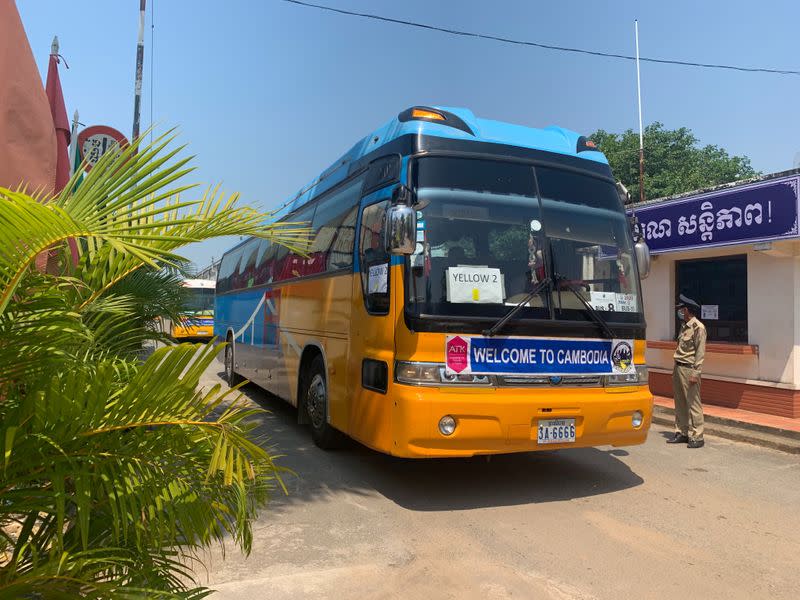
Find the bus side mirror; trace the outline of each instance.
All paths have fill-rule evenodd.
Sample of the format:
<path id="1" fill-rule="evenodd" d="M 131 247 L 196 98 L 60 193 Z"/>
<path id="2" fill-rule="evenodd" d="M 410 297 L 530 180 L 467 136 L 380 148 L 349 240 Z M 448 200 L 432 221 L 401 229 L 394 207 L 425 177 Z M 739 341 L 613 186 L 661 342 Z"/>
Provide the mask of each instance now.
<path id="1" fill-rule="evenodd" d="M 630 203 L 631 199 L 630 193 L 621 181 L 617 181 L 615 185 L 621 204 L 625 206 Z"/>
<path id="2" fill-rule="evenodd" d="M 643 239 L 639 239 L 634 245 L 634 252 L 637 262 L 640 279 L 644 279 L 648 277 L 651 269 L 651 257 L 648 245 Z"/>
<path id="3" fill-rule="evenodd" d="M 391 206 L 389 210 L 388 227 L 389 230 L 387 235 L 389 250 L 392 254 L 409 255 L 414 253 L 416 245 L 416 210 L 407 205 L 401 204 L 399 205 Z"/>
<path id="4" fill-rule="evenodd" d="M 410 188 L 401 184 L 394 189 L 392 195 L 392 205 L 402 205 L 413 206 L 415 203 L 414 194 Z"/>
<path id="5" fill-rule="evenodd" d="M 389 209 L 387 224 L 387 241 L 388 249 L 392 254 L 409 255 L 414 253 L 416 245 L 416 210 L 412 207 L 413 201 L 413 193 L 408 187 L 401 185 L 394 190 L 392 197 L 392 205 Z"/>

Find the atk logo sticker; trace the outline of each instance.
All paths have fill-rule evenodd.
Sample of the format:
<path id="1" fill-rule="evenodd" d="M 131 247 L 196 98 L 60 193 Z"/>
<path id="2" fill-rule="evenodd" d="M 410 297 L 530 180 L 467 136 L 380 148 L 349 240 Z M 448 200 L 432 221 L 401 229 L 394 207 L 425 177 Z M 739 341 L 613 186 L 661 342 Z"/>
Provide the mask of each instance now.
<path id="1" fill-rule="evenodd" d="M 456 373 L 461 373 L 465 371 L 469 372 L 470 362 L 469 363 L 470 345 L 469 338 L 465 339 L 459 336 L 448 337 L 446 344 L 446 365 L 447 369 Z"/>

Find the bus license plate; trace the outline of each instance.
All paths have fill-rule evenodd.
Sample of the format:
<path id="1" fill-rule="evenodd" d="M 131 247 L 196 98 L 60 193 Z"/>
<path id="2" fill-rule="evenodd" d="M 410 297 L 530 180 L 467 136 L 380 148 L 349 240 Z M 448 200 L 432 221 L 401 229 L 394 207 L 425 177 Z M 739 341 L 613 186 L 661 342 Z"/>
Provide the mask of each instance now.
<path id="1" fill-rule="evenodd" d="M 199 335 L 208 335 L 211 333 L 207 330 L 198 330 L 197 333 Z"/>
<path id="2" fill-rule="evenodd" d="M 571 443 L 576 441 L 575 419 L 554 419 L 552 420 L 540 420 L 538 423 L 538 431 L 537 444 L 544 444 Z"/>

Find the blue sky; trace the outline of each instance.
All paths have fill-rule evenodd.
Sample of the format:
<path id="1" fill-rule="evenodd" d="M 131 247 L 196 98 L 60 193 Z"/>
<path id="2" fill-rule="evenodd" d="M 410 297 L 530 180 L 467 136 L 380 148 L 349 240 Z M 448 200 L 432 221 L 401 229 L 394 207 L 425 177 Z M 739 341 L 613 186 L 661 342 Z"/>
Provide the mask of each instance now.
<path id="1" fill-rule="evenodd" d="M 266 210 L 280 204 L 371 130 L 414 103 L 470 107 L 478 116 L 538 127 L 555 123 L 587 134 L 599 128 L 616 132 L 637 127 L 635 67 L 632 63 L 463 38 L 310 9 L 274 0 L 148 0 L 142 123 L 150 124 L 152 85 L 154 123 L 178 127 L 192 154 L 197 154 L 192 180 L 205 184 L 221 182 L 226 190 L 241 192 L 243 200 Z M 317 0 L 321 4 L 506 37 L 627 54 L 634 53 L 633 20 L 639 18 L 641 55 L 682 60 L 800 69 L 797 36 L 800 1 L 779 0 L 758 4 L 737 0 L 649 2 L 618 1 L 450 0 Z M 800 147 L 800 77 L 737 73 L 643 63 L 641 67 L 645 124 L 657 120 L 672 128 L 689 126 L 700 140 L 750 157 L 755 168 L 768 173 L 791 168 Z M 70 69 L 60 71 L 69 116 L 78 108 L 82 124 L 107 124 L 131 135 L 138 0 L 93 1 L 87 0 L 16 0 L 41 73 L 45 74 L 52 36 L 57 34 Z M 224 239 L 188 247 L 183 254 L 202 266 L 236 241 Z M 151 5 L 154 9 L 155 43 L 151 48 Z"/>

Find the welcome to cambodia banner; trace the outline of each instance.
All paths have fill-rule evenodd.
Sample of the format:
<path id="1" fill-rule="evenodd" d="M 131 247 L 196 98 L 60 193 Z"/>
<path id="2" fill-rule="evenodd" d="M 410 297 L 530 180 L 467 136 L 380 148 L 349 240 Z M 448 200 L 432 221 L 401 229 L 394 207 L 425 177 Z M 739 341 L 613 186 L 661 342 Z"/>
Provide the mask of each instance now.
<path id="1" fill-rule="evenodd" d="M 448 374 L 502 375 L 569 375 L 574 374 L 597 375 L 631 373 L 635 368 L 633 362 L 633 340 L 488 337 L 448 336 L 446 340 L 446 370 Z"/>

